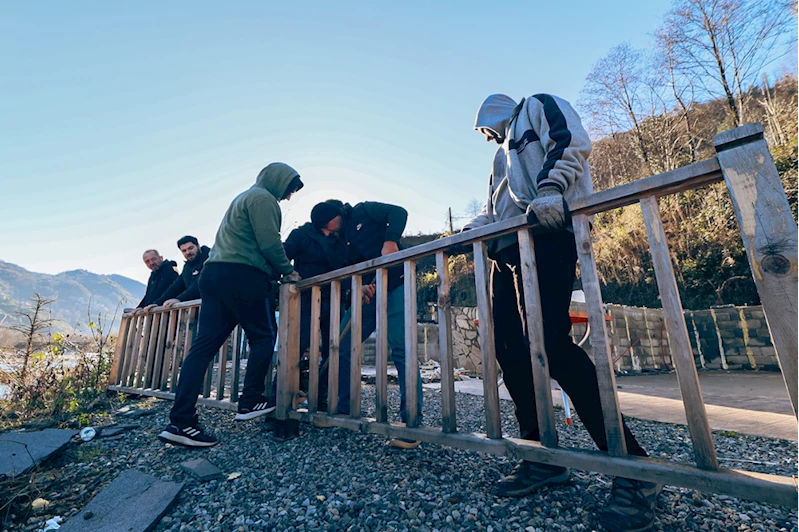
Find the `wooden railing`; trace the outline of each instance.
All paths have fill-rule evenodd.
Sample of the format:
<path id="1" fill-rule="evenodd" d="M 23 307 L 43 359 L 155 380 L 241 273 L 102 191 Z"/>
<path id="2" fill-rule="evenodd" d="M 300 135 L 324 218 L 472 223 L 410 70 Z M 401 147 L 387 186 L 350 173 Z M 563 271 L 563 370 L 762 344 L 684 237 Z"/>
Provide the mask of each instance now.
<path id="1" fill-rule="evenodd" d="M 533 243 L 538 227 L 522 216 L 451 236 L 280 288 L 279 358 L 276 418 L 285 423 L 300 421 L 502 455 L 797 507 L 796 479 L 719 467 L 658 206 L 658 198 L 725 180 L 795 414 L 797 404 L 797 227 L 759 124 L 750 124 L 715 136 L 717 157 L 594 194 L 569 203 L 589 318 L 593 350 L 609 452 L 558 448 L 545 349 Z M 589 230 L 589 215 L 636 203 L 642 207 L 674 362 L 690 432 L 696 466 L 627 455 L 600 288 Z M 515 232 L 519 241 L 540 442 L 502 437 L 490 297 L 488 291 L 486 241 Z M 181 360 L 189 348 L 199 302 L 191 302 L 145 316 L 124 316 L 112 376 L 113 390 L 171 398 Z M 465 245 L 473 248 L 482 356 L 486 435 L 457 433 L 449 291 L 448 253 Z M 438 306 L 441 377 L 441 418 L 436 427 L 421 425 L 417 415 L 416 260 L 435 254 L 439 285 Z M 387 413 L 387 267 L 401 264 L 405 268 L 406 378 L 407 425 L 389 423 Z M 318 326 L 311 336 L 308 408 L 298 408 L 299 380 L 300 291 L 311 290 L 311 323 L 318 325 L 323 285 L 330 285 L 330 348 L 328 372 L 328 412 L 318 412 L 320 336 Z M 375 418 L 361 418 L 361 276 L 376 272 L 376 371 Z M 219 354 L 215 376 L 211 364 L 201 402 L 235 409 L 242 341 L 239 331 Z M 352 278 L 350 414 L 337 414 L 339 360 L 341 281 Z M 235 376 L 225 379 L 226 359 L 231 358 Z"/>

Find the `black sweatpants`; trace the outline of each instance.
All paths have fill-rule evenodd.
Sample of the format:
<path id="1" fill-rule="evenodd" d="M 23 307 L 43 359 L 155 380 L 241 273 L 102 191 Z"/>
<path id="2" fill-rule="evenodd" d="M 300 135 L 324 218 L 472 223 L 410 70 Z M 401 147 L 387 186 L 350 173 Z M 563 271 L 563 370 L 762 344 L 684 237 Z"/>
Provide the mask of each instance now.
<path id="1" fill-rule="evenodd" d="M 572 326 L 569 309 L 577 259 L 574 237 L 569 231 L 536 235 L 534 241 L 543 319 L 544 340 L 551 375 L 569 396 L 581 420 L 600 449 L 607 452 L 607 445 L 595 367 L 584 350 L 572 342 L 570 331 Z M 492 263 L 491 286 L 497 360 L 503 371 L 504 381 L 514 402 L 522 438 L 539 441 L 540 436 L 537 418 L 532 372 L 524 309 L 524 296 L 521 276 L 519 248 L 517 244 L 500 251 Z M 646 457 L 646 452 L 640 446 L 625 424 L 624 430 L 628 454 Z"/>
<path id="2" fill-rule="evenodd" d="M 211 361 L 238 323 L 243 328 L 249 343 L 250 351 L 243 388 L 239 401 L 240 405 L 251 406 L 260 401 L 265 389 L 265 380 L 273 354 L 277 331 L 274 311 L 271 299 L 271 286 L 267 274 L 251 266 L 229 263 L 210 263 L 205 266 L 198 282 L 202 301 L 200 311 L 198 332 L 181 368 L 174 404 L 170 414 L 171 423 L 181 428 L 197 422 L 196 402 L 203 385 L 205 374 Z"/>

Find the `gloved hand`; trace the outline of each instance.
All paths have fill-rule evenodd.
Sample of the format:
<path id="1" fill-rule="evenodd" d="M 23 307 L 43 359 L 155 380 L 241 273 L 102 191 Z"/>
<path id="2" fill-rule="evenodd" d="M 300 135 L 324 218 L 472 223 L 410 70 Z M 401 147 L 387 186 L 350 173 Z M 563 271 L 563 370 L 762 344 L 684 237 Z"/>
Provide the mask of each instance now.
<path id="1" fill-rule="evenodd" d="M 290 273 L 282 276 L 280 283 L 283 284 L 294 284 L 298 282 L 302 279 L 300 275 L 295 271 L 293 271 Z"/>
<path id="2" fill-rule="evenodd" d="M 532 213 L 543 227 L 553 231 L 562 229 L 566 224 L 566 216 L 563 195 L 554 188 L 547 187 L 540 190 L 537 196 L 529 205 L 527 209 L 528 219 L 531 213 Z"/>

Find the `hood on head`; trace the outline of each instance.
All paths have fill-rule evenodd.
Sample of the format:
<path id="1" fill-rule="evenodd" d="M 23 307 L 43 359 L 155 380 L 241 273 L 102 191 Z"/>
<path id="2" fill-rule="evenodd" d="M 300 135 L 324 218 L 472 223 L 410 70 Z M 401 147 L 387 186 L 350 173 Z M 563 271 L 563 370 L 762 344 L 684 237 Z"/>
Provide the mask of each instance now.
<path id="1" fill-rule="evenodd" d="M 499 137 L 504 138 L 507 128 L 517 104 L 512 98 L 503 94 L 494 94 L 487 97 L 482 104 L 477 113 L 475 121 L 474 129 L 478 130 L 482 128 L 486 128 L 492 131 Z"/>
<path id="2" fill-rule="evenodd" d="M 260 172 L 256 179 L 255 186 L 265 189 L 271 193 L 277 200 L 281 200 L 285 195 L 287 188 L 294 178 L 299 178 L 298 172 L 288 165 L 284 163 L 271 163 Z"/>

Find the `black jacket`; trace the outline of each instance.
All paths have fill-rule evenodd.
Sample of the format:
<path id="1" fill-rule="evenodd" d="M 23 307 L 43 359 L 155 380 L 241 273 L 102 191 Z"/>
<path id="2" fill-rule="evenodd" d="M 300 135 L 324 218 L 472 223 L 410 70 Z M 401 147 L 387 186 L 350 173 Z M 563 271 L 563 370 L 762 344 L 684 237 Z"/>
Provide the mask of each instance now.
<path id="1" fill-rule="evenodd" d="M 312 223 L 307 223 L 291 231 L 283 245 L 288 258 L 293 261 L 295 270 L 304 280 L 348 265 L 347 246 L 343 239 L 325 236 L 313 227 Z M 325 285 L 322 289 L 322 298 L 329 298 L 329 285 Z M 310 291 L 304 291 L 303 296 L 307 293 L 310 298 Z"/>
<path id="2" fill-rule="evenodd" d="M 170 260 L 164 260 L 160 267 L 151 273 L 148 282 L 146 292 L 144 297 L 137 306 L 137 308 L 142 308 L 155 302 L 169 287 L 178 276 L 176 269 L 177 263 Z"/>
<path id="3" fill-rule="evenodd" d="M 185 261 L 181 274 L 176 278 L 165 292 L 153 302 L 160 306 L 166 301 L 170 299 L 177 299 L 182 302 L 201 298 L 198 283 L 199 276 L 208 257 L 210 250 L 207 246 L 201 246 L 200 250 L 196 257 L 191 261 Z"/>
<path id="4" fill-rule="evenodd" d="M 349 265 L 380 257 L 384 242 L 389 241 L 396 242 L 401 250 L 400 240 L 406 224 L 408 213 L 403 207 L 377 202 L 361 202 L 353 207 L 346 203 L 343 210 L 344 234 L 347 240 Z M 389 292 L 403 283 L 403 266 L 399 265 L 389 269 L 389 281 L 388 286 Z M 364 278 L 364 283 L 371 282 L 373 275 Z"/>

